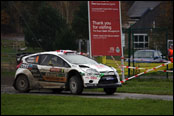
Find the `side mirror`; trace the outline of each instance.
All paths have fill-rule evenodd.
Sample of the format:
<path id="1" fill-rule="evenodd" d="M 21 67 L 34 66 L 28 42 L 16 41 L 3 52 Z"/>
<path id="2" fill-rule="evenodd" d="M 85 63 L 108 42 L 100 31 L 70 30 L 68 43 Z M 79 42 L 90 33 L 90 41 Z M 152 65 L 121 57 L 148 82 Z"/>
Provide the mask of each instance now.
<path id="1" fill-rule="evenodd" d="M 164 55 L 162 55 L 162 59 L 166 59 L 166 56 Z"/>

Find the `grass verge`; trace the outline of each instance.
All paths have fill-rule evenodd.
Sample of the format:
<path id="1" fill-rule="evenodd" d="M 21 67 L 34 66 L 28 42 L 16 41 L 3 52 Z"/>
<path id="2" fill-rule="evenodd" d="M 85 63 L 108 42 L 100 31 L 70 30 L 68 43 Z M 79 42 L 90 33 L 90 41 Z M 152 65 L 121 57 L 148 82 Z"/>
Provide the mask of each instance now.
<path id="1" fill-rule="evenodd" d="M 50 96 L 46 95 L 42 96 L 38 95 L 25 95 L 19 94 L 21 95 L 7 94 L 2 94 L 1 99 L 1 115 L 172 115 L 173 113 L 173 101 L 156 100 L 146 99 L 139 100 L 131 99 L 123 99 L 125 100 L 117 99 L 106 99 L 88 98 L 84 98 L 76 96 Z"/>
<path id="2" fill-rule="evenodd" d="M 155 79 L 152 78 L 148 79 L 138 79 L 130 80 L 125 83 L 124 83 L 122 87 L 118 88 L 118 92 L 122 92 L 135 93 L 150 94 L 168 95 L 173 95 L 173 80 L 165 79 Z"/>
<path id="3" fill-rule="evenodd" d="M 137 78 L 139 79 L 134 79 L 130 80 L 125 83 L 122 84 L 122 87 L 117 88 L 117 92 L 124 93 L 137 93 L 148 94 L 165 95 L 173 95 L 173 80 L 167 79 L 152 79 L 154 78 L 147 79 L 143 79 Z M 103 92 L 103 89 L 97 88 L 99 89 L 85 89 L 85 91 L 102 92 Z"/>

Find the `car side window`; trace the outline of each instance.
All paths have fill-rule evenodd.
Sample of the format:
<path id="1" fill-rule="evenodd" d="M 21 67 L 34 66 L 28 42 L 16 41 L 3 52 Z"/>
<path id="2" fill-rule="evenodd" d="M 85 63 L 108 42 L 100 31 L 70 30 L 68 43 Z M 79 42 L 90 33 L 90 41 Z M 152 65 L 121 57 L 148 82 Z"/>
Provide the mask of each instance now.
<path id="1" fill-rule="evenodd" d="M 69 65 L 63 60 L 59 57 L 54 55 L 42 55 L 41 58 L 40 65 L 50 65 L 60 67 L 69 67 Z"/>
<path id="2" fill-rule="evenodd" d="M 161 58 L 162 58 L 162 54 L 159 50 L 158 52 L 158 56 Z"/>
<path id="3" fill-rule="evenodd" d="M 157 57 L 158 59 L 159 55 L 157 51 L 155 52 L 154 53 L 154 57 Z"/>
<path id="4" fill-rule="evenodd" d="M 29 63 L 34 64 L 38 64 L 39 59 L 39 55 L 34 55 L 36 56 L 33 56 L 26 58 L 26 62 Z"/>
<path id="5" fill-rule="evenodd" d="M 55 56 L 53 55 L 51 59 L 51 63 L 52 61 L 53 66 L 62 67 L 69 67 L 69 66 L 64 60 L 57 56 Z"/>
<path id="6" fill-rule="evenodd" d="M 58 57 L 54 58 L 58 61 L 54 64 L 59 67 L 64 67 L 64 61 L 60 58 Z"/>
<path id="7" fill-rule="evenodd" d="M 50 55 L 43 54 L 45 55 L 41 55 L 40 64 L 41 65 L 48 65 L 50 60 L 51 55 L 50 57 Z"/>

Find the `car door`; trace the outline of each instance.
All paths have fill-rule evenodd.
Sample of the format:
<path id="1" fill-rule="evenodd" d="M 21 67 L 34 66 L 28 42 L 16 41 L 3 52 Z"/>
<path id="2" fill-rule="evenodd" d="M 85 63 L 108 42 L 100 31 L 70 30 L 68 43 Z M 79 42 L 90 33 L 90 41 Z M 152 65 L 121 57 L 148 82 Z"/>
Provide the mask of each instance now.
<path id="1" fill-rule="evenodd" d="M 48 54 L 44 54 L 39 57 L 41 57 L 40 62 L 38 67 L 41 73 L 42 77 L 43 78 L 39 81 L 55 82 L 59 82 L 63 83 L 61 82 L 65 83 L 67 80 L 66 76 L 66 72 L 65 70 L 67 69 L 68 65 L 64 60 L 59 57 L 55 55 Z"/>

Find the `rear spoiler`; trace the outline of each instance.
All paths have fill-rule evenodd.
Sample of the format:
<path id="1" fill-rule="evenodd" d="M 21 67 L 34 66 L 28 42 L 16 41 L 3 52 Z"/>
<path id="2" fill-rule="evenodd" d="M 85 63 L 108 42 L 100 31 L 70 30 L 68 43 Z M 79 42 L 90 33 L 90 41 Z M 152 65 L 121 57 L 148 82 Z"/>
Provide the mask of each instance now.
<path id="1" fill-rule="evenodd" d="M 17 53 L 16 56 L 16 61 L 17 65 L 20 64 L 21 61 L 23 57 L 34 53 L 30 53 L 28 52 L 26 53 Z"/>

